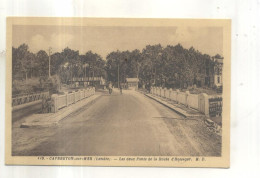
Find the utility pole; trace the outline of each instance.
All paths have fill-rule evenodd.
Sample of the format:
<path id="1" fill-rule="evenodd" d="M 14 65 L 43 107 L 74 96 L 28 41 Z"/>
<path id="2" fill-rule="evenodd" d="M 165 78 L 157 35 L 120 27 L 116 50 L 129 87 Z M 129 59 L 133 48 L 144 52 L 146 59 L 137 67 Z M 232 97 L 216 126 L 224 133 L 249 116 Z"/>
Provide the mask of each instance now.
<path id="1" fill-rule="evenodd" d="M 52 48 L 50 46 L 48 52 L 49 50 L 49 78 L 51 77 L 50 68 L 50 64 L 51 56 L 52 50 L 51 52 Z"/>
<path id="2" fill-rule="evenodd" d="M 93 86 L 95 86 L 94 81 L 94 73 L 95 75 L 94 71 L 95 73 L 94 68 L 93 66 L 93 71 L 92 75 L 93 81 L 92 79 L 93 83 Z"/>
<path id="3" fill-rule="evenodd" d="M 85 71 L 84 70 L 85 74 L 84 77 L 85 79 L 83 80 L 86 80 L 86 65 L 84 65 Z"/>
<path id="4" fill-rule="evenodd" d="M 119 61 L 118 63 L 118 90 L 119 88 Z"/>

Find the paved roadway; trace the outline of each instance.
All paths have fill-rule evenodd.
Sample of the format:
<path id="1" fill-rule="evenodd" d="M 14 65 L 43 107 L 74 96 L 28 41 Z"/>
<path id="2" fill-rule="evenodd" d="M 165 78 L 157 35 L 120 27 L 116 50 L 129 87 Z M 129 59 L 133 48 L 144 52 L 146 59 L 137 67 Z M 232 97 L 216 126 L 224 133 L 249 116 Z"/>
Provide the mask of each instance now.
<path id="1" fill-rule="evenodd" d="M 13 155 L 89 155 L 112 156 L 169 156 L 221 156 L 221 137 L 209 132 L 205 127 L 201 119 L 187 119 L 183 118 L 171 110 L 135 91 L 124 91 L 122 95 L 115 91 L 110 95 L 104 92 L 92 105 L 88 105 L 69 117 L 63 120 L 58 128 L 48 128 L 36 129 L 30 128 L 24 129 L 13 126 Z"/>

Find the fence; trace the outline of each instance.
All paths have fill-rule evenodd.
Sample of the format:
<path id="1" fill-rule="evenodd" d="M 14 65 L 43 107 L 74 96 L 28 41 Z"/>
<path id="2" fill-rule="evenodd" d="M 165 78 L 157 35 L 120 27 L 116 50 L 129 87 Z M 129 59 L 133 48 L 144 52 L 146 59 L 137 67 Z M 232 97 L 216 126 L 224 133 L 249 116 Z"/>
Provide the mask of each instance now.
<path id="1" fill-rule="evenodd" d="M 222 110 L 222 97 L 220 96 L 210 96 L 204 93 L 200 94 L 190 94 L 189 91 L 183 92 L 178 91 L 180 90 L 175 90 L 158 87 L 152 87 L 151 90 L 151 94 L 152 94 L 169 99 L 186 106 L 197 110 L 203 113 L 207 116 L 213 117 L 217 116 L 221 116 Z"/>
<path id="2" fill-rule="evenodd" d="M 76 92 L 68 93 L 63 94 L 65 95 L 59 95 L 55 94 L 51 96 L 51 100 L 52 104 L 51 108 L 51 112 L 56 112 L 60 109 L 68 106 L 72 104 L 74 104 L 79 101 L 90 96 L 94 95 L 95 93 L 95 87 L 91 88 L 80 90 Z"/>
<path id="3" fill-rule="evenodd" d="M 49 96 L 49 92 L 42 92 L 40 93 L 30 94 L 28 95 L 20 96 L 13 98 L 12 99 L 12 106 L 16 106 L 28 103 L 35 101 L 41 100 L 45 97 L 48 98 Z"/>
<path id="4" fill-rule="evenodd" d="M 222 115 L 222 98 L 220 97 L 216 97 L 218 98 L 209 98 L 209 114 L 211 117 L 220 116 Z"/>

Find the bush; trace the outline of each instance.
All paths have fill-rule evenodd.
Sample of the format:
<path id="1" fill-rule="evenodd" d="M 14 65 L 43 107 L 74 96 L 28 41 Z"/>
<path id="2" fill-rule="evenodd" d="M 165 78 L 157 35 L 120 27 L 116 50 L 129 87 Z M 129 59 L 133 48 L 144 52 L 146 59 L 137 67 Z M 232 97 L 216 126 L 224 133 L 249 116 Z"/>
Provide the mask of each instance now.
<path id="1" fill-rule="evenodd" d="M 38 78 L 33 78 L 29 79 L 27 81 L 23 80 L 13 80 L 12 85 L 12 92 L 14 98 L 17 95 L 23 95 L 39 92 L 43 89 L 40 88 L 40 83 Z"/>
<path id="2" fill-rule="evenodd" d="M 56 75 L 53 76 L 49 78 L 47 77 L 42 77 L 39 79 L 40 83 L 40 86 L 42 89 L 50 92 L 50 97 L 51 95 L 51 94 L 55 93 L 59 93 L 59 92 L 61 85 L 59 77 Z"/>
<path id="3" fill-rule="evenodd" d="M 28 79 L 27 81 L 23 80 L 13 80 L 12 85 L 12 93 L 13 97 L 16 97 L 18 95 L 24 95 L 41 92 L 48 91 L 50 92 L 50 95 L 54 93 L 58 93 L 60 89 L 60 81 L 58 76 L 53 76 L 50 78 L 46 77 L 34 78 Z"/>

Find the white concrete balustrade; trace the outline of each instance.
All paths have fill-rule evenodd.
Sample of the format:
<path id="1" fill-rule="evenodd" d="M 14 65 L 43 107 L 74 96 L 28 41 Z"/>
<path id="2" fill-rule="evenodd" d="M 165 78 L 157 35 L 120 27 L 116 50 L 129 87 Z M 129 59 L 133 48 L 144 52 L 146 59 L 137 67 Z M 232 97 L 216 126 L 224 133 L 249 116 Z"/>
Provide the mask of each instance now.
<path id="1" fill-rule="evenodd" d="M 209 97 L 208 95 L 204 93 L 200 94 L 190 94 L 189 91 L 184 92 L 180 92 L 179 90 L 168 89 L 159 87 L 152 87 L 151 90 L 151 94 L 166 98 L 174 101 L 178 103 L 182 104 L 186 106 L 197 110 L 203 113 L 207 116 L 209 116 Z"/>
<path id="2" fill-rule="evenodd" d="M 74 104 L 83 99 L 93 95 L 95 94 L 95 88 L 93 87 L 94 88 L 89 88 L 77 91 L 78 92 L 67 93 L 67 91 L 64 95 L 60 95 L 54 94 L 51 96 L 51 100 L 52 102 L 51 111 L 54 113 L 58 111 L 58 110 L 62 108 L 67 107 L 72 104 Z"/>
<path id="3" fill-rule="evenodd" d="M 66 95 L 60 95 L 62 96 L 58 96 L 55 104 L 57 108 L 61 108 L 67 106 L 67 99 Z"/>
<path id="4" fill-rule="evenodd" d="M 199 95 L 193 94 L 188 94 L 187 99 L 187 105 L 192 108 L 199 110 Z"/>
<path id="5" fill-rule="evenodd" d="M 187 101 L 185 100 L 187 100 L 187 96 L 186 95 L 188 94 L 181 92 L 177 92 L 177 102 L 184 105 L 187 105 Z"/>
<path id="6" fill-rule="evenodd" d="M 177 99 L 178 91 L 172 91 L 172 93 L 170 99 L 176 101 L 177 101 Z"/>
<path id="7" fill-rule="evenodd" d="M 74 95 L 75 97 L 74 91 L 73 93 L 67 94 L 66 95 L 67 99 L 68 97 L 67 101 L 69 101 L 65 103 L 68 104 L 65 106 L 68 106 L 74 103 L 75 102 L 74 99 Z"/>

